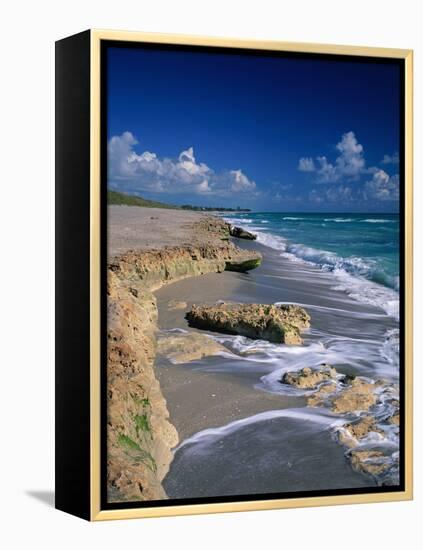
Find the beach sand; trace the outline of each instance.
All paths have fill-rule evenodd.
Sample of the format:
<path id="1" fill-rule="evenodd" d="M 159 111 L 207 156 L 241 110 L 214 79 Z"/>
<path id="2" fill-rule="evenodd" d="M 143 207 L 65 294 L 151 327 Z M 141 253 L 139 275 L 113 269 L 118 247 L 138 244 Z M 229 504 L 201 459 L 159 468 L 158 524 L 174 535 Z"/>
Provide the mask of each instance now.
<path id="1" fill-rule="evenodd" d="M 342 293 L 334 293 L 332 277 L 313 267 L 295 266 L 288 260 L 281 258 L 278 253 L 256 243 L 246 243 L 241 246 L 259 249 L 264 258 L 263 265 L 247 274 L 225 272 L 221 274 L 210 274 L 177 282 L 162 288 L 156 292 L 159 314 L 159 327 L 163 330 L 178 328 L 195 331 L 184 318 L 186 309 L 195 303 L 213 304 L 219 300 L 258 303 L 273 303 L 278 301 L 303 304 L 312 316 L 312 326 L 339 336 L 347 331 L 351 337 L 359 337 L 366 333 L 368 339 L 380 337 L 396 324 L 385 317 L 379 320 L 380 311 L 372 306 L 359 303 Z M 174 365 L 158 355 L 156 362 L 156 371 L 166 398 L 172 421 L 179 432 L 181 440 L 202 429 L 222 425 L 236 419 L 252 415 L 265 410 L 304 406 L 305 400 L 301 397 L 291 397 L 269 393 L 255 389 L 253 385 L 259 381 L 258 373 L 254 368 L 234 374 L 229 372 L 205 372 L 195 368 L 195 363 L 184 365 Z M 168 303 L 175 299 L 187 302 L 185 310 L 168 308 Z M 201 361 L 203 365 L 208 362 L 212 371 L 212 364 L 225 363 L 219 356 Z M 351 374 L 356 374 L 348 363 L 337 365 L 341 370 Z M 306 343 L 319 339 L 319 333 L 306 335 Z M 367 361 L 369 372 L 363 374 L 371 374 L 375 364 L 370 356 Z"/>
<path id="2" fill-rule="evenodd" d="M 208 216 L 200 212 L 171 209 L 152 208 L 121 205 L 108 205 L 108 243 L 109 257 L 124 253 L 129 250 L 159 248 L 177 245 L 198 243 L 198 238 L 192 230 L 192 224 Z"/>
<path id="3" fill-rule="evenodd" d="M 356 376 L 384 376 L 384 363 L 380 354 L 380 344 L 387 332 L 397 324 L 376 307 L 358 302 L 335 288 L 334 276 L 310 264 L 296 263 L 258 242 L 232 239 L 238 247 L 260 252 L 263 257 L 262 266 L 246 273 L 210 273 L 166 284 L 155 292 L 158 310 L 159 339 L 173 331 L 197 331 L 187 325 L 185 314 L 192 304 L 215 304 L 218 300 L 246 303 L 293 303 L 304 307 L 311 316 L 311 329 L 304 331 L 304 346 L 277 346 L 275 351 L 260 348 L 260 340 L 256 349 L 245 351 L 245 341 L 215 333 L 207 333 L 229 348 L 233 355 L 214 355 L 182 364 L 174 364 L 160 353 L 156 356 L 154 369 L 169 411 L 170 420 L 179 434 L 179 446 L 163 485 L 170 498 L 265 492 L 375 486 L 374 480 L 353 470 L 345 457 L 343 448 L 329 435 L 327 413 L 306 406 L 306 397 L 297 393 L 283 394 L 280 382 L 281 370 L 314 367 L 325 362 L 335 365 L 339 372 Z M 209 214 L 174 210 L 113 206 L 109 210 L 109 255 L 114 256 L 128 251 L 201 243 L 205 236 L 194 223 L 211 218 Z M 246 423 L 233 433 L 232 422 Z M 192 437 L 201 439 L 199 443 L 184 445 Z M 175 301 L 184 302 L 180 308 L 168 307 Z M 230 458 L 235 453 L 238 457 L 235 462 Z"/>
<path id="4" fill-rule="evenodd" d="M 259 382 L 275 370 L 275 363 L 238 361 L 217 355 L 185 364 L 174 364 L 158 354 L 155 368 L 170 413 L 170 417 L 178 432 L 183 448 L 177 452 L 164 483 L 165 489 L 171 498 L 188 498 L 192 496 L 215 496 L 228 494 L 263 493 L 373 486 L 376 482 L 352 470 L 344 455 L 344 450 L 330 436 L 326 428 L 313 423 L 314 409 L 307 408 L 304 396 L 280 394 Z M 260 303 L 295 302 L 303 304 L 312 317 L 312 325 L 319 328 L 304 335 L 306 347 L 320 339 L 320 330 L 341 336 L 347 330 L 352 337 L 362 335 L 363 330 L 376 337 L 388 329 L 389 322 L 375 323 L 381 313 L 376 308 L 358 303 L 342 293 L 333 293 L 331 277 L 312 267 L 294 266 L 291 261 L 280 258 L 279 254 L 257 243 L 242 243 L 242 246 L 259 249 L 264 258 L 262 266 L 246 274 L 228 273 L 210 274 L 177 282 L 156 291 L 160 330 L 165 331 L 177 328 L 192 331 L 184 317 L 186 310 L 194 303 L 214 304 L 218 300 Z M 216 436 L 208 435 L 198 443 L 184 446 L 184 441 L 209 429 L 216 429 Z M 224 437 L 232 422 L 245 419 L 247 425 Z M 359 373 L 346 361 L 337 365 L 340 371 L 355 374 Z M 175 300 L 186 302 L 186 309 L 169 309 L 168 304 Z M 301 361 L 302 354 L 287 355 L 287 360 Z M 293 418 L 278 418 L 285 410 L 294 414 Z M 270 417 L 263 422 L 255 422 L 256 414 L 260 419 L 264 414 Z M 300 419 L 304 411 L 310 411 L 310 420 Z M 374 368 L 373 357 L 368 357 L 369 372 Z M 322 362 L 317 354 L 316 363 Z"/>
<path id="5" fill-rule="evenodd" d="M 254 415 L 260 412 L 288 407 L 305 406 L 305 400 L 301 397 L 283 397 L 254 389 L 254 384 L 257 380 L 256 373 L 247 371 L 242 373 L 216 372 L 213 367 L 223 361 L 220 357 L 211 357 L 202 360 L 203 370 L 209 363 L 212 373 L 196 369 L 196 362 L 174 365 L 165 358 L 158 355 L 156 359 L 156 370 L 167 404 L 172 422 L 176 427 L 181 441 L 197 432 L 206 428 L 220 426 L 232 421 Z M 175 299 L 186 301 L 188 305 L 195 303 L 214 303 L 219 300 L 233 300 L 240 285 L 242 276 L 236 273 L 226 272 L 220 274 L 210 274 L 177 282 L 164 287 L 156 292 L 158 304 L 160 329 L 168 330 L 176 327 L 198 332 L 193 328 L 189 328 L 185 317 L 185 310 L 168 308 L 168 303 Z"/>

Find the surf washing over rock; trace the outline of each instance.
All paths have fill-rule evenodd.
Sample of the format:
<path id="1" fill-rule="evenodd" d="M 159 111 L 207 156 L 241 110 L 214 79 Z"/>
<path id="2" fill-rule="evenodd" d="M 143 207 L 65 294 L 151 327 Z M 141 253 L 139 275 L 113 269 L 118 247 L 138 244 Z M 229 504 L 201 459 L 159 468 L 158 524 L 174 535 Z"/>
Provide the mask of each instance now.
<path id="1" fill-rule="evenodd" d="M 111 502 L 296 491 L 398 484 L 399 470 L 399 330 L 395 315 L 387 312 L 388 297 L 398 296 L 395 289 L 373 281 L 368 273 L 358 274 L 335 265 L 340 253 L 333 251 L 315 256 L 325 259 L 325 264 L 294 256 L 287 235 L 272 233 L 275 222 L 271 215 L 249 214 L 231 222 L 241 229 L 233 238 L 228 223 L 221 218 L 201 215 L 190 225 L 194 237 L 188 242 L 166 247 L 128 250 L 109 258 L 108 297 L 108 495 Z M 193 285 L 182 285 L 190 276 L 200 281 L 213 274 L 217 278 L 232 277 L 233 290 L 217 283 L 213 301 L 205 301 L 209 288 L 194 299 Z M 185 439 L 179 440 L 176 429 L 179 406 L 193 402 L 191 414 L 201 413 L 198 431 L 190 430 L 189 414 Z M 395 221 L 376 222 L 350 217 L 331 219 L 326 215 L 316 223 L 345 228 L 350 223 L 379 227 L 395 225 Z M 159 328 L 157 299 L 162 287 L 171 283 L 163 312 L 173 321 L 167 328 Z M 224 386 L 228 380 L 237 393 L 227 395 L 223 404 L 220 390 L 207 390 L 207 379 L 201 383 L 204 373 Z M 181 391 L 174 379 L 193 386 L 187 403 L 167 404 Z M 165 393 L 158 381 L 161 364 L 170 365 Z M 285 223 L 308 223 L 308 215 L 278 217 Z M 340 286 L 341 277 L 351 277 L 361 292 Z M 244 394 L 252 402 L 245 415 L 240 402 Z M 243 223 L 257 239 L 240 237 Z M 201 389 L 212 405 L 193 393 Z M 348 266 L 362 265 L 349 257 Z M 363 300 L 361 284 L 369 297 Z M 369 266 L 371 259 L 361 258 Z"/>
<path id="2" fill-rule="evenodd" d="M 245 281 L 245 292 L 238 291 L 242 301 L 254 301 L 250 292 L 265 293 L 276 307 L 289 303 L 306 311 L 311 318 L 310 326 L 304 330 L 302 346 L 288 346 L 261 338 L 249 337 L 242 330 L 235 334 L 219 328 L 220 320 L 215 324 L 199 323 L 196 328 L 212 330 L 208 335 L 225 348 L 216 357 L 195 361 L 195 369 L 209 373 L 229 373 L 240 376 L 256 376 L 256 390 L 281 396 L 281 410 L 263 413 L 200 431 L 179 444 L 169 473 L 164 480 L 165 486 L 173 498 L 188 496 L 190 491 L 182 483 L 190 470 L 213 480 L 216 486 L 205 488 L 194 482 L 191 490 L 205 496 L 214 496 L 230 487 L 237 494 L 242 483 L 250 484 L 253 493 L 264 489 L 278 492 L 323 486 L 323 481 L 315 478 L 317 466 L 328 488 L 362 487 L 376 485 L 396 485 L 399 481 L 399 333 L 397 321 L 398 293 L 394 288 L 374 281 L 369 266 L 383 269 L 384 262 L 390 267 L 387 257 L 377 266 L 376 258 L 341 257 L 339 252 L 310 250 L 310 247 L 291 246 L 285 235 L 272 232 L 275 222 L 270 214 L 249 214 L 225 219 L 240 226 L 245 222 L 249 231 L 258 235 L 257 242 L 275 252 L 265 254 L 265 263 Z M 325 217 L 317 223 L 345 228 L 349 224 L 396 226 L 395 216 L 380 221 L 366 216 Z M 229 454 L 235 450 L 244 464 L 259 460 L 268 475 L 254 471 L 253 482 L 230 466 Z M 297 438 L 301 432 L 306 439 L 304 421 L 306 417 L 312 427 L 304 454 L 316 452 L 307 471 L 306 460 L 299 470 L 289 457 L 296 456 L 302 444 Z M 206 317 L 207 322 L 226 308 L 224 301 L 211 306 L 195 305 L 195 317 Z M 292 216 L 272 215 L 291 223 L 309 223 L 308 215 Z M 326 465 L 320 458 L 332 453 L 332 473 L 323 474 Z M 305 405 L 292 409 L 284 409 L 284 399 L 297 400 Z M 344 462 L 328 448 L 330 439 L 338 447 Z M 262 445 L 260 460 L 252 448 Z M 342 469 L 346 463 L 356 477 Z M 229 302 L 229 309 L 245 307 Z M 272 461 L 278 448 L 279 463 Z M 289 299 L 295 295 L 301 296 L 301 302 Z M 302 485 L 301 476 L 309 482 L 308 486 Z M 219 474 L 226 482 L 219 483 Z M 281 429 L 275 431 L 275 421 Z"/>
<path id="3" fill-rule="evenodd" d="M 311 214 L 291 215 L 275 213 L 247 213 L 236 217 L 225 215 L 227 222 L 237 224 L 248 223 L 249 230 L 255 233 L 259 242 L 281 252 L 283 256 L 295 262 L 307 262 L 334 274 L 334 288 L 347 293 L 356 300 L 382 308 L 390 315 L 398 320 L 399 313 L 399 216 L 394 214 L 384 214 L 374 218 L 364 214 L 333 215 L 321 214 Z"/>

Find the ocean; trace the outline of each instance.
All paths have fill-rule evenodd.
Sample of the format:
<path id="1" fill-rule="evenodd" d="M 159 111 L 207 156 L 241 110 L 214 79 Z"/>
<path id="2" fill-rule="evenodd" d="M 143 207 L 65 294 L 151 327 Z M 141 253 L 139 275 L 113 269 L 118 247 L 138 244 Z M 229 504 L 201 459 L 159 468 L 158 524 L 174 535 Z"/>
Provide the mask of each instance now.
<path id="1" fill-rule="evenodd" d="M 235 225 L 241 225 L 257 234 L 258 242 L 280 251 L 281 255 L 294 261 L 310 262 L 323 270 L 332 272 L 339 282 L 341 288 L 347 290 L 352 297 L 382 308 L 389 314 L 397 318 L 399 314 L 399 264 L 400 222 L 398 214 L 357 214 L 275 213 L 252 213 L 225 215 L 225 219 Z"/>

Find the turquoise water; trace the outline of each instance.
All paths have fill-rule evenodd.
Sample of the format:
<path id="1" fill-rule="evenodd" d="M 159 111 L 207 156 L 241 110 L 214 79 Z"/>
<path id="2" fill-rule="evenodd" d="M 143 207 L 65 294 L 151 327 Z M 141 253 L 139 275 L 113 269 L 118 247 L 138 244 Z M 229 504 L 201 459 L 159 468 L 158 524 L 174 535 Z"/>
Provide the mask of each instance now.
<path id="1" fill-rule="evenodd" d="M 234 223 L 253 225 L 254 229 L 269 235 L 261 240 L 271 245 L 272 235 L 285 239 L 285 252 L 302 259 L 309 261 L 329 270 L 342 269 L 351 274 L 360 276 L 398 291 L 399 285 L 399 216 L 395 214 L 299 214 L 277 213 L 250 213 L 226 217 Z"/>

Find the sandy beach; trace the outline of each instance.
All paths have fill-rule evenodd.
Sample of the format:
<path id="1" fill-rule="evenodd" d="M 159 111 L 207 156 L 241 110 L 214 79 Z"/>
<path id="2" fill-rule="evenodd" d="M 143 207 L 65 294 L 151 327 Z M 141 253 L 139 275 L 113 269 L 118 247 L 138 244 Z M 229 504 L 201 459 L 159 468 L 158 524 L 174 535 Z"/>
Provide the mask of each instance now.
<path id="1" fill-rule="evenodd" d="M 199 212 L 173 209 L 149 208 L 120 205 L 108 205 L 108 242 L 109 256 L 115 256 L 126 252 L 130 250 L 160 248 L 166 246 L 177 246 L 187 244 L 192 244 L 204 241 L 204 234 L 200 236 L 192 231 L 192 224 L 202 219 L 207 219 L 208 215 Z"/>
<path id="2" fill-rule="evenodd" d="M 167 280 L 163 283 L 151 278 L 157 310 L 154 337 L 158 347 L 152 366 L 154 375 L 160 385 L 165 417 L 177 431 L 177 443 L 167 443 L 174 454 L 169 465 L 163 467 L 163 487 L 170 498 L 345 488 L 371 487 L 381 483 L 375 475 L 385 475 L 389 466 L 379 465 L 382 450 L 374 443 L 370 452 L 355 439 L 358 451 L 349 451 L 347 422 L 361 422 L 360 407 L 367 410 L 378 403 L 371 385 L 384 377 L 383 398 L 391 408 L 377 417 L 366 417 L 369 427 L 365 433 L 381 434 L 394 410 L 389 404 L 395 402 L 392 383 L 386 381 L 392 373 L 380 353 L 388 334 L 397 327 L 396 321 L 375 305 L 358 301 L 345 292 L 336 290 L 333 274 L 309 263 L 295 262 L 256 240 L 230 239 L 245 254 L 262 258 L 261 266 L 244 273 L 225 271 L 218 259 L 195 271 L 179 262 L 197 262 L 197 248 L 212 251 L 213 258 L 227 253 L 227 239 L 218 228 L 222 222 L 209 214 L 162 209 L 121 206 L 111 206 L 109 210 L 109 255 L 126 270 L 133 261 L 151 262 L 151 254 L 174 255 L 160 271 Z M 189 326 L 186 315 L 193 305 L 212 307 L 222 302 L 248 304 L 297 304 L 311 316 L 311 327 L 302 333 L 302 346 L 287 346 Z M 305 391 L 280 383 L 285 372 L 297 373 L 306 368 L 321 375 L 316 369 L 325 364 L 336 366 L 335 391 L 328 401 L 319 384 Z M 173 353 L 180 352 L 175 343 L 182 337 L 190 341 L 191 335 L 200 335 L 199 348 L 194 339 L 185 360 L 175 362 Z M 346 376 L 362 385 L 345 407 L 345 393 L 356 391 L 341 380 Z M 334 414 L 336 399 L 343 399 L 344 414 Z M 151 264 L 145 269 L 146 282 L 158 268 Z M 218 351 L 201 351 L 204 339 Z M 131 270 L 124 276 L 129 282 L 134 277 Z M 366 391 L 368 396 L 361 399 L 360 391 Z M 162 341 L 171 343 L 163 348 Z M 188 261 L 184 255 L 190 249 Z M 231 458 L 236 452 L 237 460 Z"/>

